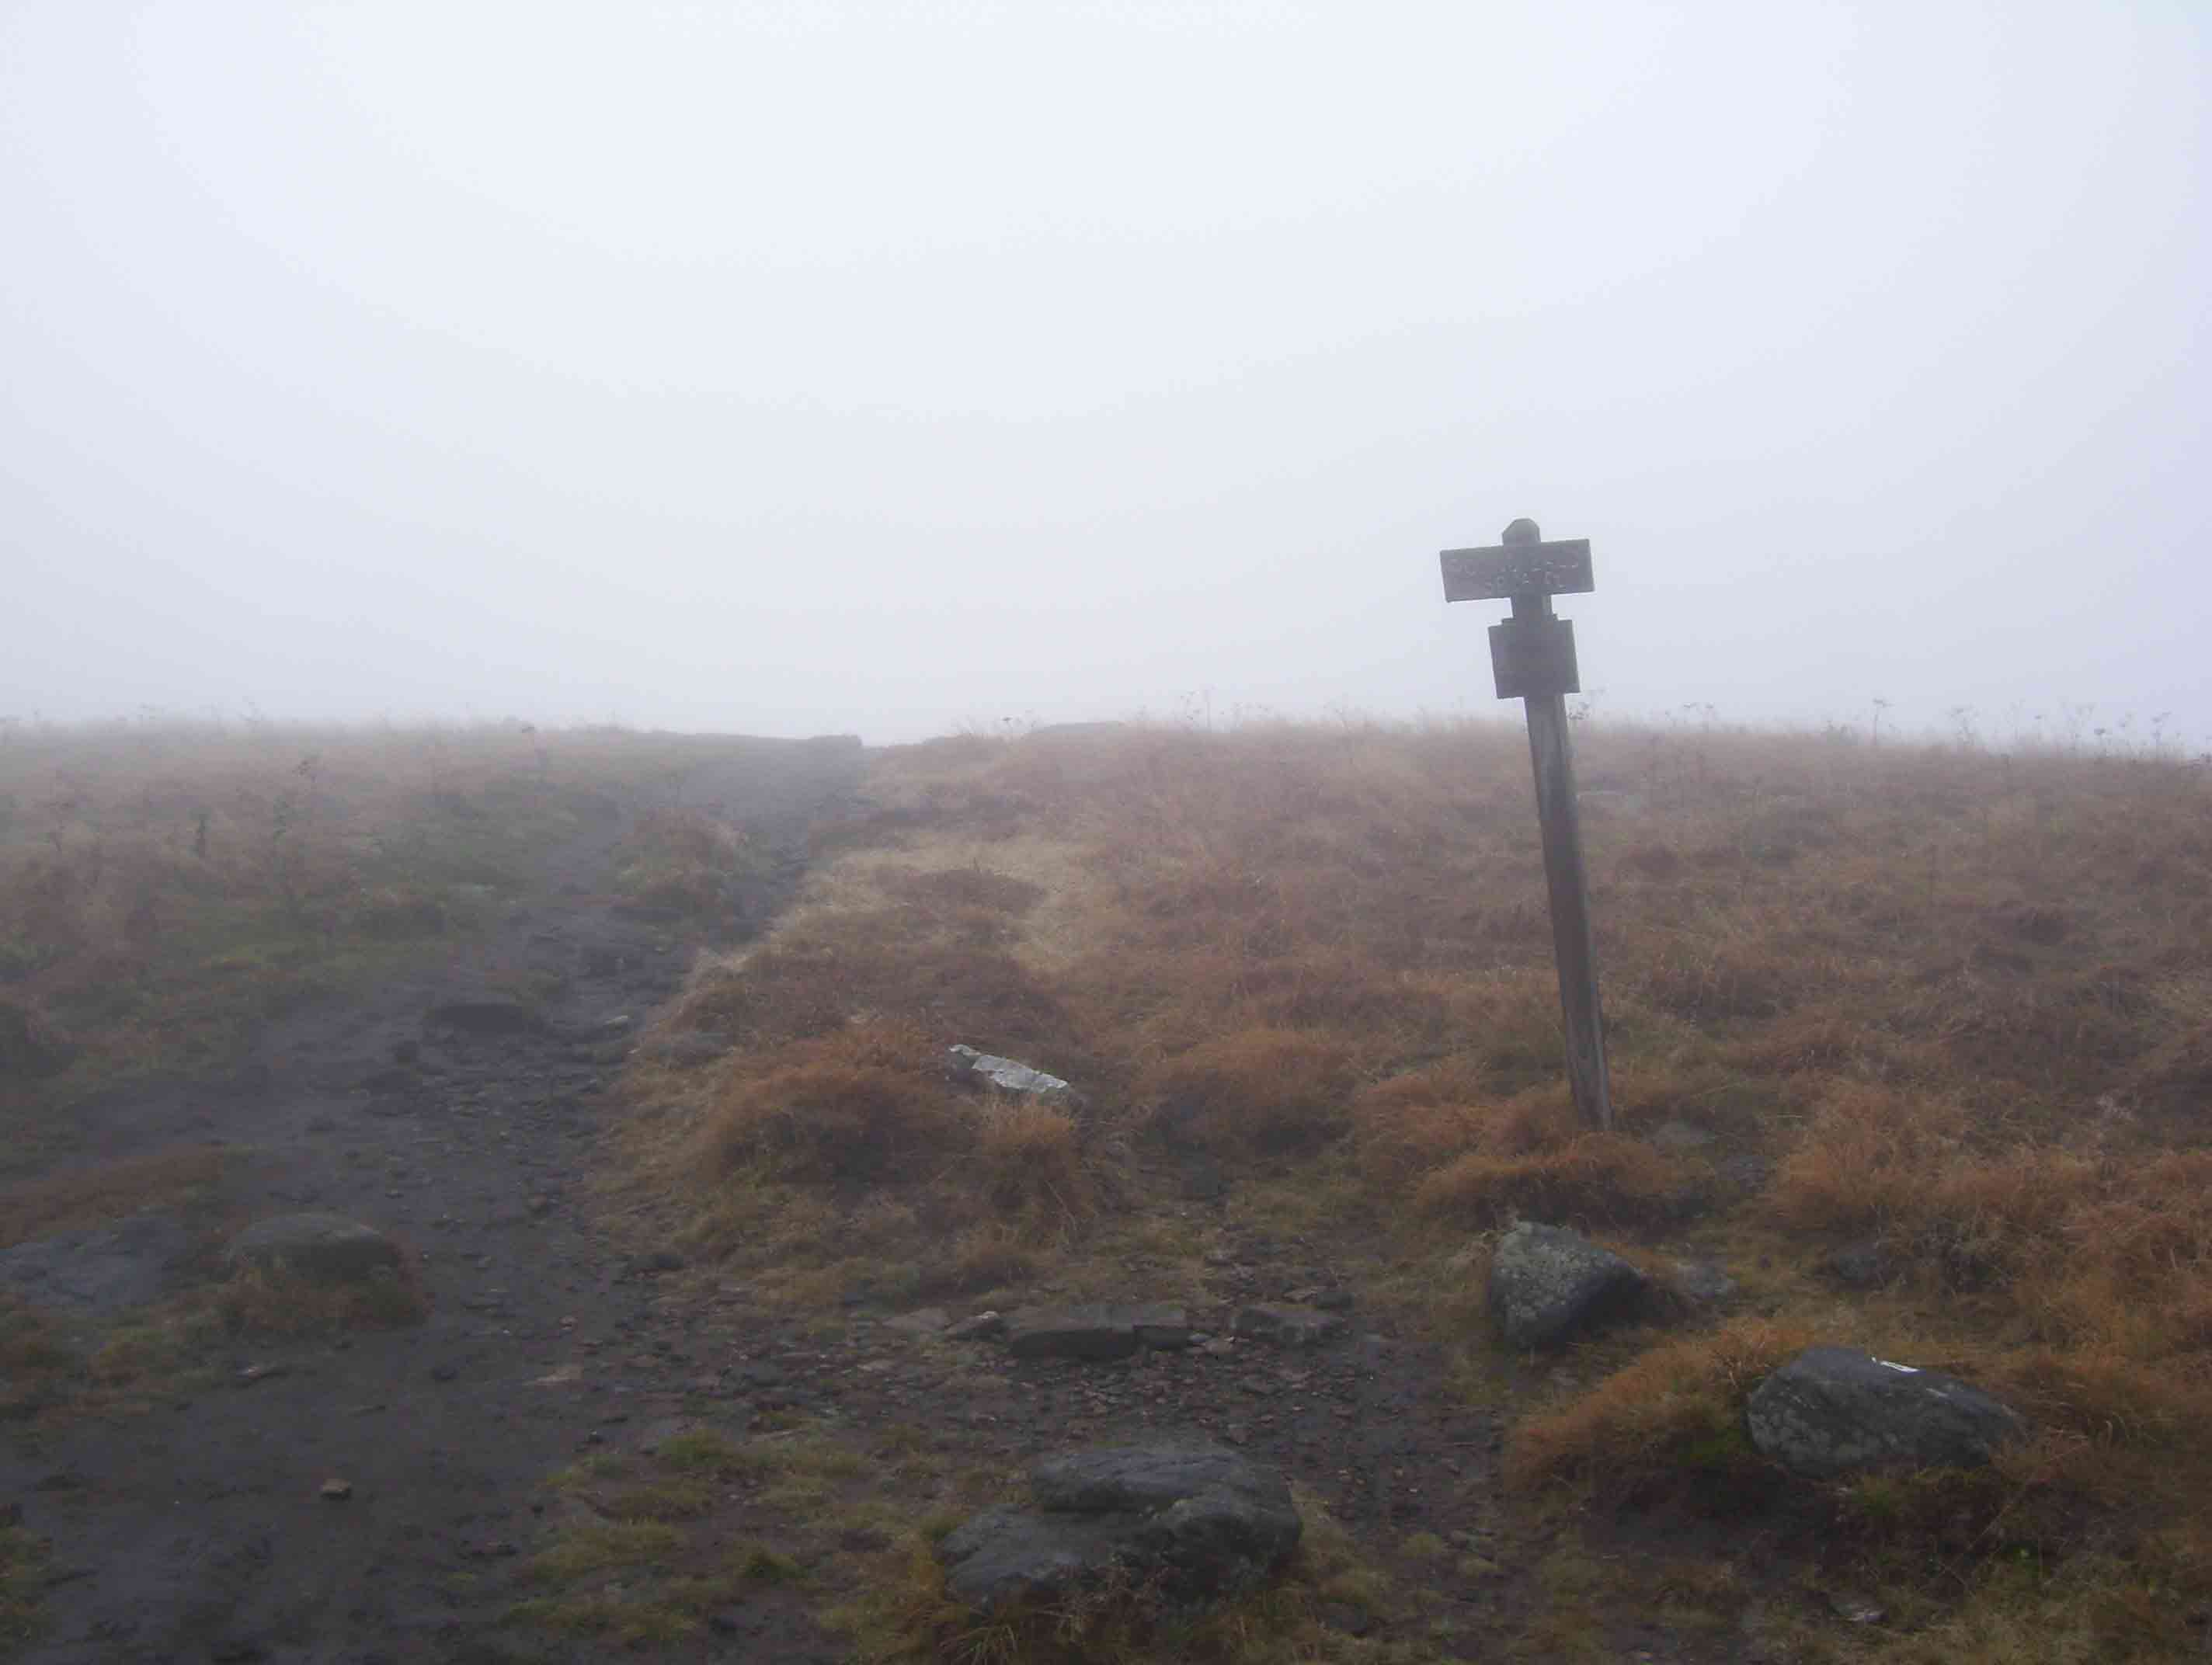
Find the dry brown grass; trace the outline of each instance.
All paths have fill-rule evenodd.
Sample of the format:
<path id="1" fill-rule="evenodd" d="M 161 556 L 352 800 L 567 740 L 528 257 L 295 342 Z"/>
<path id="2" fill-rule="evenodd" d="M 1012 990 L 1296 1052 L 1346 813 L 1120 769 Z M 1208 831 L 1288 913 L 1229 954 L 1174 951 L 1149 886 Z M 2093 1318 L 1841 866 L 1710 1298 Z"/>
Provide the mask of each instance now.
<path id="1" fill-rule="evenodd" d="M 2212 1479 L 2182 1434 L 2212 1413 L 2212 1161 L 2202 1146 L 2212 1076 L 2212 778 L 2162 758 L 1844 743 L 1823 737 L 1600 729 L 1582 738 L 1583 784 L 1613 797 L 1587 823 L 1621 1130 L 1590 1134 L 1565 1098 L 1545 902 L 1521 735 L 1508 727 L 1351 726 L 951 741 L 884 755 L 871 778 L 872 809 L 836 831 L 801 908 L 751 955 L 702 968 L 671 1024 L 720 1033 L 738 1049 L 706 1069 L 636 1071 L 639 1164 L 702 1220 L 750 1184 L 785 1228 L 775 1248 L 866 1241 L 879 1256 L 959 1254 L 1009 1279 L 1045 1263 L 1116 1212 L 1154 1205 L 1131 1181 L 1152 1148 L 1187 1143 L 1267 1173 L 1346 1253 L 1393 1220 L 1399 1287 L 1457 1291 L 1468 1235 L 1522 1213 L 1637 1232 L 1656 1250 L 1686 1224 L 1739 1261 L 1758 1260 L 1764 1322 L 1671 1343 L 1521 1425 L 1513 1467 L 1536 1490 L 1707 1461 L 1745 1480 L 1733 1411 L 1749 1373 L 1802 1335 L 1881 1346 L 1965 1371 L 2016 1399 L 2045 1432 L 1967 1513 L 2075 1569 L 2139 1553 L 2212 1600 L 2212 1561 L 2176 1547 L 2212 1541 Z M 981 1115 L 934 1074 L 933 1054 L 955 1040 L 1015 1054 L 1078 1081 L 1089 1108 L 1030 1127 Z M 1905 1271 L 1879 1297 L 1839 1295 L 1816 1268 L 1838 1243 L 1872 1237 Z M 1983 1545 L 1945 1561 L 1954 1604 Z M 704 1139 L 722 1158 L 686 1172 Z"/>

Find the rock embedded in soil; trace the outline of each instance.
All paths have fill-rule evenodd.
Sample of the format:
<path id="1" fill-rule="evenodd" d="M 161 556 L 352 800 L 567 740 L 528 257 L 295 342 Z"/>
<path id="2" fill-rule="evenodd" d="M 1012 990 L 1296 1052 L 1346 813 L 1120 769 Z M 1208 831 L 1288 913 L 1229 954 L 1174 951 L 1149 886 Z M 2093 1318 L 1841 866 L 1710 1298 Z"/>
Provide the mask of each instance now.
<path id="1" fill-rule="evenodd" d="M 1013 1060 L 981 1052 L 969 1045 L 956 1044 L 947 1051 L 947 1072 L 957 1081 L 989 1089 L 1013 1097 L 1053 1104 L 1073 1106 L 1078 1096 L 1069 1082 Z"/>
<path id="2" fill-rule="evenodd" d="M 1004 1334 L 1006 1329 L 1006 1319 L 996 1310 L 988 1310 L 951 1323 L 942 1333 L 946 1340 L 963 1340 L 995 1339 Z"/>
<path id="3" fill-rule="evenodd" d="M 1040 1462 L 1030 1473 L 1031 1507 L 992 1509 L 969 1519 L 937 1547 L 950 1593 L 985 1611 L 1028 1597 L 1051 1597 L 1124 1579 L 1179 1603 L 1218 1598 L 1249 1589 L 1278 1572 L 1297 1546 L 1303 1526 L 1282 1474 L 1209 1442 L 1167 1441 L 1075 1453 Z"/>
<path id="4" fill-rule="evenodd" d="M 402 1261 L 398 1244 L 374 1229 L 341 1215 L 325 1212 L 306 1212 L 265 1218 L 246 1228 L 231 1241 L 226 1257 L 233 1267 L 249 1266 L 266 1270 L 285 1270 L 318 1282 L 362 1281 L 380 1271 L 396 1271 Z"/>
<path id="5" fill-rule="evenodd" d="M 1805 1350 L 1769 1375 L 1752 1394 L 1745 1408 L 1747 1430 L 1754 1449 L 1792 1471 L 1811 1478 L 1830 1478 L 1874 1469 L 1984 1466 L 2000 1446 L 2027 1433 L 2026 1424 L 2017 1413 L 1983 1391 L 1950 1375 L 1880 1359 L 1851 1348 L 1818 1346 Z"/>
<path id="6" fill-rule="evenodd" d="M 1101 1360 L 1126 1357 L 1143 1346 L 1172 1349 L 1188 1346 L 1191 1331 L 1184 1308 L 1162 1303 L 1101 1303 L 1060 1308 L 1023 1309 L 1006 1316 L 1006 1349 L 1015 1358 L 1062 1358 Z"/>
<path id="7" fill-rule="evenodd" d="M 1507 1231 L 1494 1249 L 1488 1285 L 1488 1309 L 1501 1340 L 1514 1349 L 1556 1347 L 1591 1331 L 1636 1314 L 1643 1308 L 1647 1291 L 1644 1277 L 1631 1263 L 1570 1230 L 1522 1221 Z"/>
<path id="8" fill-rule="evenodd" d="M 1340 1334 L 1346 1325 L 1340 1314 L 1299 1304 L 1269 1303 L 1244 1307 L 1236 1313 L 1231 1328 L 1236 1335 L 1292 1347 L 1316 1346 Z"/>

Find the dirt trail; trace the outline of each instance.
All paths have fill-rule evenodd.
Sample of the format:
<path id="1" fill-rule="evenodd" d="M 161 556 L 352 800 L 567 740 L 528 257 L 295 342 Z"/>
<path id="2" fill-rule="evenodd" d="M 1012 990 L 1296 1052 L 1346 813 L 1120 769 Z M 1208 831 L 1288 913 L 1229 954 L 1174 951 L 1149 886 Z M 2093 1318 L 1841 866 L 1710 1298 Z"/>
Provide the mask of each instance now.
<path id="1" fill-rule="evenodd" d="M 81 1424 L 14 1442 L 0 1455 L 0 1497 L 21 1499 L 25 1525 L 54 1545 L 45 1631 L 21 1657 L 44 1665 L 123 1661 L 328 1662 L 509 1657 L 492 1632 L 501 1579 L 472 1577 L 529 1538 L 538 1485 L 614 1414 L 605 1395 L 532 1384 L 574 1368 L 584 1337 L 603 1345 L 648 1329 L 655 1285 L 590 1225 L 580 1190 L 623 1042 L 611 1019 L 641 1023 L 678 982 L 698 938 L 680 921 L 627 914 L 611 897 L 617 852 L 641 805 L 606 798 L 542 866 L 496 934 L 441 966 L 273 1024 L 235 1089 L 154 1089 L 100 1106 L 87 1135 L 105 1158 L 216 1139 L 240 1152 L 224 1206 L 240 1219 L 306 1208 L 333 1210 L 387 1231 L 420 1251 L 433 1310 L 422 1327 L 301 1342 L 240 1340 L 219 1385 L 139 1418 Z M 805 828 L 856 784 L 860 750 L 813 743 L 732 742 L 726 757 L 695 770 L 681 793 L 767 840 L 777 865 L 748 900 L 756 922 L 781 901 L 799 873 Z M 477 1036 L 424 1027 L 427 1011 L 532 971 L 566 977 L 539 1031 Z M 352 1485 L 343 1502 L 319 1495 L 333 1476 Z M 250 1385 L 234 1385 L 246 1366 L 270 1367 Z"/>

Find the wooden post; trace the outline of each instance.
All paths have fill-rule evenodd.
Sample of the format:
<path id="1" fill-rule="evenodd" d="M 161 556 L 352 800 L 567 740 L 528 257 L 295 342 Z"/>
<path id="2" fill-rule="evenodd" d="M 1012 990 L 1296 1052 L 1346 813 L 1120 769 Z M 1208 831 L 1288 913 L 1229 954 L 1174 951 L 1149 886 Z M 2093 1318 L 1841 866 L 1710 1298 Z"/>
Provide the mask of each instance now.
<path id="1" fill-rule="evenodd" d="M 1553 615 L 1553 594 L 1590 592 L 1595 586 L 1587 539 L 1544 544 L 1535 522 L 1522 518 L 1505 529 L 1501 545 L 1442 552 L 1446 601 L 1510 599 L 1513 616 L 1490 630 L 1498 697 L 1523 697 L 1543 847 L 1571 1089 L 1582 1121 L 1594 1129 L 1610 1129 L 1613 1119 L 1565 696 L 1580 690 L 1571 623 Z"/>

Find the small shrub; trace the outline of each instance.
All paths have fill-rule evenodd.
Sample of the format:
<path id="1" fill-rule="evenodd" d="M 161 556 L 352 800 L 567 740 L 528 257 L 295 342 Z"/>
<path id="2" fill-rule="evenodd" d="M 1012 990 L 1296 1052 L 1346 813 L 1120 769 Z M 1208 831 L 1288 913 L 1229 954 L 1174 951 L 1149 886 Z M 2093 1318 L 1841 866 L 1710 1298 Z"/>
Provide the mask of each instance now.
<path id="1" fill-rule="evenodd" d="M 905 1178 L 934 1169 L 964 1142 L 965 1121 L 927 1037 L 909 1025 L 875 1023 L 851 1025 L 839 1033 L 789 1045 L 765 1069 L 727 1081 L 708 1115 L 702 1137 L 703 1152 L 719 1173 L 756 1164 L 784 1179 L 817 1182 L 857 1182 Z"/>

